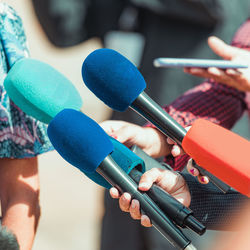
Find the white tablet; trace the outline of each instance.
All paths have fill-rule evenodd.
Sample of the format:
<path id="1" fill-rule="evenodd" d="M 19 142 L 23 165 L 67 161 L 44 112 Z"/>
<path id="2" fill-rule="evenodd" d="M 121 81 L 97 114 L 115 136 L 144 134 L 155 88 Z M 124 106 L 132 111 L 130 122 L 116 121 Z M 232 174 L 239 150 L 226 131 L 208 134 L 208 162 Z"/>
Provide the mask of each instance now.
<path id="1" fill-rule="evenodd" d="M 155 67 L 166 68 L 172 68 L 189 67 L 206 68 L 211 67 L 215 67 L 224 69 L 229 68 L 245 68 L 249 67 L 246 64 L 238 63 L 232 61 L 226 60 L 218 60 L 202 59 L 174 58 L 158 58 L 153 61 Z"/>

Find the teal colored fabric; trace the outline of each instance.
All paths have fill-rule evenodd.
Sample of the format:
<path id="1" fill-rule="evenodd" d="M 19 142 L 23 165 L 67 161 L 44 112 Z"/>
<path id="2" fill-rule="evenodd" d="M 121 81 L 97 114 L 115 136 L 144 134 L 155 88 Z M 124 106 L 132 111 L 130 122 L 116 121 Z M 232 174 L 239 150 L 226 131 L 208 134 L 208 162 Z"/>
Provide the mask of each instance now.
<path id="1" fill-rule="evenodd" d="M 128 174 L 135 168 L 139 166 L 139 170 L 143 173 L 145 172 L 145 165 L 143 160 L 123 144 L 111 137 L 110 138 L 110 139 L 113 145 L 114 149 L 112 153 L 111 154 L 112 157 L 119 166 Z M 101 175 L 96 172 L 92 173 L 86 173 L 84 174 L 96 183 L 102 186 L 107 189 L 109 189 L 112 187 Z"/>
<path id="2" fill-rule="evenodd" d="M 4 88 L 3 83 L 6 76 L 11 67 L 20 59 L 29 56 L 29 52 L 27 48 L 26 37 L 23 28 L 21 19 L 17 14 L 14 9 L 3 3 L 0 3 L 0 54 L 1 52 L 0 61 L 0 158 L 24 158 L 33 157 L 39 154 L 52 150 L 53 148 L 47 136 L 46 125 L 28 116 L 11 101 Z"/>

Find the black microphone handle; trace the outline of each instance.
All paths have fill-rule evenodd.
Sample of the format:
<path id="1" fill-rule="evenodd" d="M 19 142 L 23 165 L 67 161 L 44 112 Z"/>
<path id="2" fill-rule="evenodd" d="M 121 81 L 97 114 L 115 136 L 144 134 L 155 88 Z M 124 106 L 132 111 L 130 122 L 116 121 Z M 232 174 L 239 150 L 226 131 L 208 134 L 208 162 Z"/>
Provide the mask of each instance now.
<path id="1" fill-rule="evenodd" d="M 188 208 L 181 203 L 164 190 L 158 186 L 154 184 L 153 184 L 151 188 L 146 192 L 148 195 L 165 214 L 179 226 L 183 228 L 187 227 L 195 232 L 200 235 L 204 234 L 206 230 L 206 227 L 196 219 L 193 215 L 193 211 Z M 139 170 L 135 169 L 133 169 L 129 174 L 134 181 L 138 184 L 141 178 L 142 174 Z"/>
<path id="2" fill-rule="evenodd" d="M 193 215 L 193 211 L 182 204 L 171 196 L 164 190 L 157 185 L 153 184 L 148 194 L 150 197 L 168 217 L 172 220 L 179 226 L 183 228 L 187 227 L 200 235 L 205 234 L 206 227 L 196 219 Z M 151 157 L 140 148 L 134 144 L 130 149 L 133 152 L 143 160 L 145 164 L 145 169 L 147 171 L 153 168 L 158 168 L 174 172 L 172 168 L 168 165 L 163 163 L 158 162 L 158 161 Z M 137 169 L 132 169 L 129 174 L 138 184 L 140 180 L 142 175 L 140 164 L 135 168 Z"/>
<path id="3" fill-rule="evenodd" d="M 165 135 L 169 137 L 173 140 L 181 147 L 183 139 L 187 132 L 187 131 L 164 110 L 144 92 L 142 92 L 131 105 L 130 107 L 140 115 L 153 124 Z M 230 188 L 230 187 L 213 175 L 209 173 L 210 181 L 219 188 L 222 192 L 226 193 Z M 205 170 L 201 167 L 199 167 L 200 171 Z"/>
<path id="4" fill-rule="evenodd" d="M 130 108 L 131 108 L 146 119 L 153 124 L 164 134 L 169 137 L 173 140 L 181 147 L 183 139 L 187 132 L 181 125 L 177 122 L 164 110 L 144 92 L 142 92 L 135 100 L 131 105 Z"/>
<path id="5" fill-rule="evenodd" d="M 140 204 L 142 210 L 148 215 L 151 220 L 154 227 L 175 247 L 179 249 L 193 249 L 193 245 L 192 245 L 190 240 L 182 233 L 180 229 L 176 227 L 173 223 L 157 206 L 150 198 L 146 193 L 141 193 L 138 189 L 137 184 L 128 176 L 124 170 L 120 168 L 109 154 L 102 162 L 96 170 L 99 174 L 103 176 L 110 184 L 118 189 L 121 193 L 126 192 L 130 193 L 133 198 L 138 200 Z"/>

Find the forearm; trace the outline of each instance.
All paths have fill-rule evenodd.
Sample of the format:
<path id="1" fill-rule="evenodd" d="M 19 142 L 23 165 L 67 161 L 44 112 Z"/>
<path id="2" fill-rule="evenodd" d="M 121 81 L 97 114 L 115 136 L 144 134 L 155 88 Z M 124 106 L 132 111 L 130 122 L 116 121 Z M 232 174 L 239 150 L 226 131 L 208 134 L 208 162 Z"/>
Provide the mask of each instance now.
<path id="1" fill-rule="evenodd" d="M 28 250 L 32 249 L 32 247 L 39 218 L 40 210 L 37 206 L 37 208 L 31 208 L 31 204 L 15 203 L 15 201 L 14 200 L 13 204 L 9 204 L 4 210 L 4 214 L 2 222 L 2 226 L 4 226 L 13 233 L 16 237 L 21 250 Z"/>
<path id="2" fill-rule="evenodd" d="M 191 126 L 197 118 L 202 118 L 208 120 L 212 122 L 220 125 L 228 129 L 231 129 L 241 116 L 246 109 L 245 97 L 245 93 L 239 91 L 235 89 L 222 84 L 219 84 L 213 81 L 207 81 L 188 91 L 178 98 L 172 103 L 164 108 L 169 115 L 173 117 L 176 121 L 184 127 Z M 176 170 L 182 170 L 186 163 L 189 158 L 187 155 L 174 158 L 170 157 L 165 159 L 168 164 L 172 166 Z"/>
<path id="3" fill-rule="evenodd" d="M 16 235 L 21 250 L 30 250 L 32 246 L 40 215 L 39 198 L 39 185 L 37 161 L 36 157 L 27 159 L 0 159 L 0 193 L 2 209 L 2 225 Z"/>
<path id="4" fill-rule="evenodd" d="M 198 182 L 196 178 L 188 174 L 181 173 L 186 181 L 190 191 L 191 195 L 191 202 L 190 207 L 193 211 L 195 217 L 210 229 L 215 230 L 230 230 L 234 221 L 238 218 L 242 216 L 242 210 L 245 204 L 248 203 L 250 204 L 250 199 L 243 195 L 235 191 L 231 191 L 226 194 L 222 193 L 219 189 L 212 184 L 205 185 Z"/>

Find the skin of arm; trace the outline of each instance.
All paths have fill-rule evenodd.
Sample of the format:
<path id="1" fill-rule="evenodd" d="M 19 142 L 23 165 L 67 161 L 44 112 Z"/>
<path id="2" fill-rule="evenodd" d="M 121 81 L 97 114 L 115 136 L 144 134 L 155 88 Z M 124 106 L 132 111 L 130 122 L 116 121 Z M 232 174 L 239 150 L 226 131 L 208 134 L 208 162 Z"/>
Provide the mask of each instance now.
<path id="1" fill-rule="evenodd" d="M 37 156 L 32 158 L 18 159 L 10 159 L 4 158 L 0 159 L 0 194 L 2 210 L 2 225 L 16 235 L 21 250 L 29 250 L 31 249 L 40 216 L 39 195 L 39 189 L 40 191 L 38 173 Z"/>

